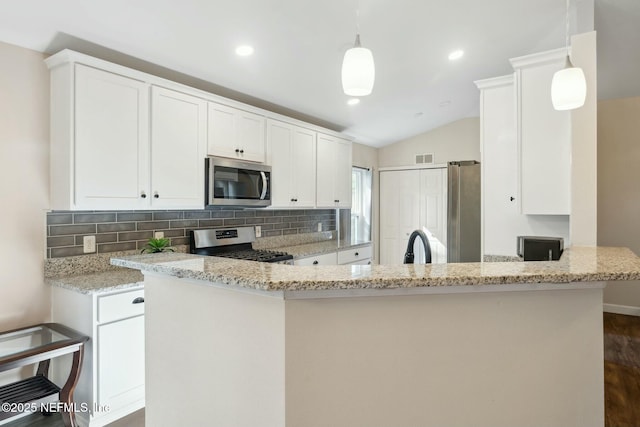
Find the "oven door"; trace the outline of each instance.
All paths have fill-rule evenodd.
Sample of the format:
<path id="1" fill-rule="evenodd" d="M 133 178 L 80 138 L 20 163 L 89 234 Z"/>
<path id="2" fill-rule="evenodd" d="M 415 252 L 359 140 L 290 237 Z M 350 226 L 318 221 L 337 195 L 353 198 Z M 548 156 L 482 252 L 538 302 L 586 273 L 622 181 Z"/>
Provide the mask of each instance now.
<path id="1" fill-rule="evenodd" d="M 206 204 L 212 206 L 266 207 L 271 205 L 271 166 L 264 165 L 213 157 L 208 157 L 206 161 Z"/>

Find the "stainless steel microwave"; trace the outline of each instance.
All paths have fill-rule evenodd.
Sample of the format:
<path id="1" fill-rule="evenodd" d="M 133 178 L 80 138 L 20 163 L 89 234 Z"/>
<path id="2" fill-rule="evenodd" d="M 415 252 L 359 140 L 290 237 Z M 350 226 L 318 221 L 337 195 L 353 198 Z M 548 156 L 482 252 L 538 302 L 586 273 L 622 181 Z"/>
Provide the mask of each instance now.
<path id="1" fill-rule="evenodd" d="M 266 207 L 271 205 L 271 166 L 216 157 L 208 157 L 205 161 L 206 180 L 205 184 L 206 204 L 210 206 Z"/>

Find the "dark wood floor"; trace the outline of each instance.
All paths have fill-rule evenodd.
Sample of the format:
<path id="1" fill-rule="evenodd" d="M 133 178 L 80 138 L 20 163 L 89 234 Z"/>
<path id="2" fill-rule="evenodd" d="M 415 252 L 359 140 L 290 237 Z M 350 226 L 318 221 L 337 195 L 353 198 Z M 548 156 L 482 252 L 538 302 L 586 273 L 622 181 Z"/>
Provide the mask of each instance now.
<path id="1" fill-rule="evenodd" d="M 604 313 L 604 338 L 605 360 L 604 364 L 605 376 L 605 427 L 640 427 L 640 317 L 606 313 Z"/>

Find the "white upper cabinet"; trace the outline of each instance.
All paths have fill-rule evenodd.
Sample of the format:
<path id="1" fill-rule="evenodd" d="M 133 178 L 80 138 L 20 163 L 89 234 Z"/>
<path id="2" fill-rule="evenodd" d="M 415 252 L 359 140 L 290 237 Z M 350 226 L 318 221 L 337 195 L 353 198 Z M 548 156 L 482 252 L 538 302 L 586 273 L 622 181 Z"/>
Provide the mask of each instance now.
<path id="1" fill-rule="evenodd" d="M 160 209 L 183 208 L 202 208 L 204 201 L 204 164 L 206 141 L 207 117 L 207 102 L 203 99 L 167 89 L 153 86 L 152 91 L 151 140 L 151 207 Z"/>
<path id="2" fill-rule="evenodd" d="M 52 189 L 52 209 L 133 209 L 147 207 L 148 201 L 145 197 L 149 191 L 149 140 L 148 136 L 149 122 L 148 85 L 137 80 L 77 64 L 70 64 L 62 68 L 55 69 L 52 75 L 52 140 L 51 155 Z"/>
<path id="3" fill-rule="evenodd" d="M 272 207 L 290 207 L 311 208 L 315 206 L 316 152 L 316 132 L 290 124 L 274 120 L 267 120 L 267 134 L 268 162 L 272 167 Z"/>
<path id="4" fill-rule="evenodd" d="M 218 156 L 256 162 L 265 162 L 265 120 L 263 116 L 216 103 L 209 102 L 208 111 L 208 144 L 207 155 Z"/>
<path id="5" fill-rule="evenodd" d="M 322 208 L 334 207 L 341 208 L 351 208 L 351 177 L 352 159 L 351 142 L 320 133 L 318 133 L 317 140 L 317 177 L 316 206 Z"/>
<path id="6" fill-rule="evenodd" d="M 558 111 L 553 108 L 551 101 L 551 84 L 554 73 L 564 67 L 566 54 L 565 48 L 513 59 L 511 63 L 516 71 L 517 109 L 520 168 L 520 204 L 522 214 L 563 215 L 570 215 L 570 197 L 571 115 L 570 111 Z"/>

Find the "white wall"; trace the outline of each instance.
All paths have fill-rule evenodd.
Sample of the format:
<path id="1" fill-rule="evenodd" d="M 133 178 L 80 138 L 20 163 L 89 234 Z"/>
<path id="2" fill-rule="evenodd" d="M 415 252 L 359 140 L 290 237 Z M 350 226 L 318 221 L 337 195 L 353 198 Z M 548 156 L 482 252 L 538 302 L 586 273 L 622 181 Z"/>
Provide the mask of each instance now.
<path id="1" fill-rule="evenodd" d="M 640 97 L 598 101 L 598 246 L 621 246 L 628 247 L 640 256 L 640 168 L 638 164 L 640 157 L 640 145 L 638 135 L 640 135 Z M 640 280 L 630 282 L 609 282 L 604 292 L 604 303 L 633 308 L 628 314 L 640 315 Z M 612 307 L 605 307 L 606 311 Z"/>
<path id="2" fill-rule="evenodd" d="M 0 246 L 0 330 L 15 328 L 48 320 L 50 316 L 50 292 L 43 279 L 43 268 L 45 248 L 45 212 L 49 203 L 49 75 L 43 60 L 44 54 L 0 42 L 0 158 L 2 162 L 0 169 L 0 199 L 2 203 L 0 233 L 5 243 Z"/>
<path id="3" fill-rule="evenodd" d="M 378 162 L 380 167 L 406 166 L 415 165 L 415 154 L 434 153 L 434 163 L 444 163 L 457 160 L 480 160 L 480 123 L 478 117 L 461 119 L 433 130 L 387 146 L 380 148 L 378 154 Z"/>

